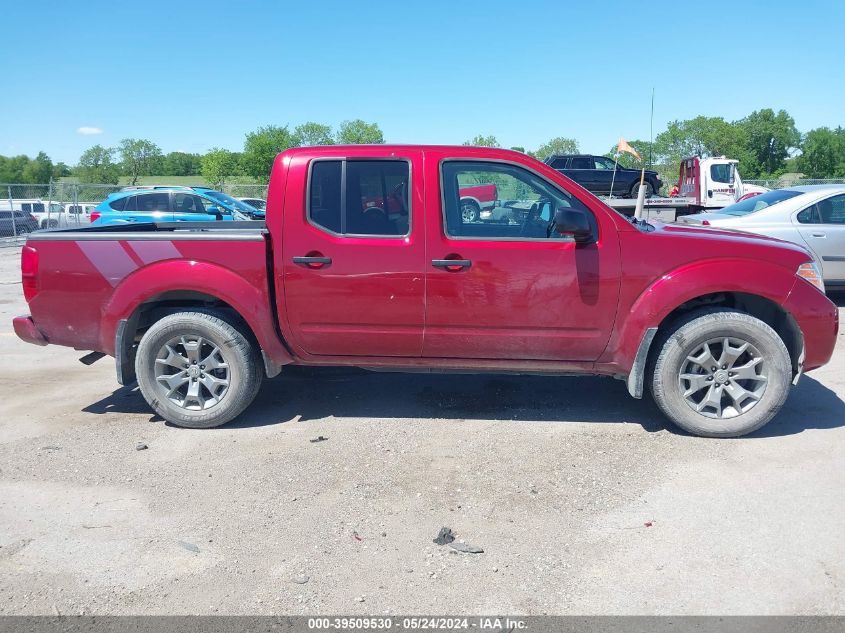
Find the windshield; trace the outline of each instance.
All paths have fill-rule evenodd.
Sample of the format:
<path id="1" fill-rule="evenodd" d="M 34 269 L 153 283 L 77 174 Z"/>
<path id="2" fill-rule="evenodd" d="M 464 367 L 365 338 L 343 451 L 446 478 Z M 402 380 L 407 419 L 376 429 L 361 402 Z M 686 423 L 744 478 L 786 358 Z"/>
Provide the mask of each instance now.
<path id="1" fill-rule="evenodd" d="M 785 200 L 801 195 L 802 191 L 788 190 L 775 190 L 752 197 L 724 208 L 718 213 L 736 216 L 742 216 L 757 212 Z"/>
<path id="2" fill-rule="evenodd" d="M 203 190 L 202 193 L 222 203 L 227 208 L 231 210 L 234 209 L 246 214 L 250 214 L 261 213 L 258 209 L 244 202 L 238 200 L 224 193 L 211 190 Z"/>

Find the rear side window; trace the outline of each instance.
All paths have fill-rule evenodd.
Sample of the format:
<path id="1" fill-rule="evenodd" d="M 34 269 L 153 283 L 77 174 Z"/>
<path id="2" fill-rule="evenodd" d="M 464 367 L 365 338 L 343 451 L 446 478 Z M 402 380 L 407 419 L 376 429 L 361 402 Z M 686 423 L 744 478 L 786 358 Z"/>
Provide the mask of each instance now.
<path id="1" fill-rule="evenodd" d="M 587 157 L 575 157 L 571 159 L 570 169 L 593 169 L 593 162 L 591 158 Z"/>
<path id="2" fill-rule="evenodd" d="M 127 197 L 123 197 L 112 201 L 109 203 L 109 207 L 113 210 L 118 211 L 122 211 L 126 210 L 126 204 L 128 199 Z M 134 195 L 132 198 L 134 199 Z"/>
<path id="3" fill-rule="evenodd" d="M 308 217 L 311 223 L 332 233 L 347 236 L 377 236 L 394 237 L 407 235 L 409 231 L 410 207 L 409 198 L 410 164 L 403 160 L 326 160 L 312 163 L 309 185 Z"/>
<path id="4" fill-rule="evenodd" d="M 813 205 L 801 211 L 797 216 L 798 222 L 804 224 L 816 224 L 820 223 L 817 210 L 816 205 Z"/>
<path id="5" fill-rule="evenodd" d="M 136 196 L 137 202 L 138 212 L 160 212 L 169 210 L 169 193 L 150 193 Z"/>
<path id="6" fill-rule="evenodd" d="M 552 160 L 551 165 L 552 169 L 565 169 L 567 166 L 568 158 L 557 158 Z"/>

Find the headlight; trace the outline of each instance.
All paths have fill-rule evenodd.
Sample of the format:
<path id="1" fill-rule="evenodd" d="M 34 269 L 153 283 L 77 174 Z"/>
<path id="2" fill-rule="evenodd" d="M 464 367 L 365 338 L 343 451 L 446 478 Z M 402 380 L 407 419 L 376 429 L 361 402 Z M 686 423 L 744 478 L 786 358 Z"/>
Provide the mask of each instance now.
<path id="1" fill-rule="evenodd" d="M 825 293 L 825 288 L 822 274 L 818 266 L 815 262 L 808 262 L 799 266 L 796 272 L 796 275 L 803 278 L 818 288 L 821 292 Z"/>

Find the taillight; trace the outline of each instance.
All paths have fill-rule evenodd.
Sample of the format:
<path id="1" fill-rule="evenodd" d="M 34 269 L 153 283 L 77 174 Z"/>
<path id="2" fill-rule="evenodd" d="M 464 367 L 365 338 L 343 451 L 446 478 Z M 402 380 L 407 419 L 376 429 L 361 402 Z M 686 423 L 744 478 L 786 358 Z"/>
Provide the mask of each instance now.
<path id="1" fill-rule="evenodd" d="M 92 211 L 90 215 L 90 219 L 92 223 L 100 219 L 101 216 L 101 212 L 97 211 Z"/>
<path id="2" fill-rule="evenodd" d="M 25 299 L 28 303 L 38 292 L 38 253 L 36 249 L 30 246 L 24 246 L 22 250 L 21 259 L 22 286 Z"/>
<path id="3" fill-rule="evenodd" d="M 710 226 L 710 222 L 706 219 L 702 221 L 702 225 L 709 226 Z"/>

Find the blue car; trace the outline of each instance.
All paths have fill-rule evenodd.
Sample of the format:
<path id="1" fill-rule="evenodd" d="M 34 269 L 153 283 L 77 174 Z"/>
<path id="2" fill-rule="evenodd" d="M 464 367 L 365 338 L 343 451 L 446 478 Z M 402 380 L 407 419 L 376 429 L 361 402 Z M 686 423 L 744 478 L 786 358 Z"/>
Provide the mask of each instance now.
<path id="1" fill-rule="evenodd" d="M 127 189 L 110 195 L 91 212 L 92 225 L 105 225 L 142 222 L 264 220 L 265 213 L 224 193 L 205 187 L 151 187 Z"/>

